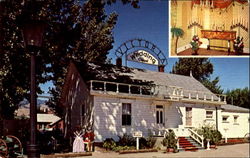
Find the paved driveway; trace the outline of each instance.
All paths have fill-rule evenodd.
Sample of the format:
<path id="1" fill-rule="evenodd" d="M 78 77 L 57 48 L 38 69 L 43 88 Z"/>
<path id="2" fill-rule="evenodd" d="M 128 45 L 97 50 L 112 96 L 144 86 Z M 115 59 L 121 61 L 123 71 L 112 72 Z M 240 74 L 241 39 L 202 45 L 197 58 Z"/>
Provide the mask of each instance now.
<path id="1" fill-rule="evenodd" d="M 117 158 L 115 157 L 128 158 L 132 157 L 141 158 L 152 158 L 171 157 L 216 157 L 249 157 L 249 143 L 245 144 L 230 145 L 224 146 L 218 146 L 218 149 L 213 149 L 209 151 L 205 150 L 200 150 L 196 152 L 188 152 L 170 153 L 156 152 L 150 153 L 146 153 L 128 154 L 124 154 L 120 155 L 117 153 L 111 152 L 113 153 L 108 153 L 94 152 L 92 157 L 97 158 Z M 91 158 L 89 157 L 84 157 L 87 158 Z"/>

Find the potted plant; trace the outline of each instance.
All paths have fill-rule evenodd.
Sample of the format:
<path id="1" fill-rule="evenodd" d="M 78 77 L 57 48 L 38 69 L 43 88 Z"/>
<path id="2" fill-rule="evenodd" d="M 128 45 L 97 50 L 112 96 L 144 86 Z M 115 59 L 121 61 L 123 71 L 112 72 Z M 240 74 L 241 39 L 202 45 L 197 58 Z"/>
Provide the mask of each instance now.
<path id="1" fill-rule="evenodd" d="M 176 136 L 173 130 L 169 129 L 169 130 L 165 136 L 165 138 L 163 140 L 162 144 L 167 147 L 167 152 L 177 152 L 177 141 Z"/>
<path id="2" fill-rule="evenodd" d="M 243 36 L 241 39 L 239 36 L 233 41 L 234 45 L 233 46 L 236 53 L 240 54 L 243 53 L 244 44 L 243 41 Z"/>
<path id="3" fill-rule="evenodd" d="M 199 41 L 199 37 L 196 35 L 194 35 L 191 42 L 190 41 L 191 47 L 193 51 L 192 55 L 198 55 L 198 52 L 199 46 L 203 43 Z"/>
<path id="4" fill-rule="evenodd" d="M 179 38 L 180 36 L 181 38 L 184 34 L 184 32 L 181 28 L 173 27 L 172 29 L 171 27 L 172 38 L 176 37 L 175 46 L 175 53 L 177 56 L 177 46 Z"/>

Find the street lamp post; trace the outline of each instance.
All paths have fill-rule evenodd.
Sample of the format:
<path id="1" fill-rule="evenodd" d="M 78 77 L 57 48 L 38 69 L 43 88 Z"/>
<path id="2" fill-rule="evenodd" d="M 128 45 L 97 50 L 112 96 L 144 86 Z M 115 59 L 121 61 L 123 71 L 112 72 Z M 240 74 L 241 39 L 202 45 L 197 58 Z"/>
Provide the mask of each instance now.
<path id="1" fill-rule="evenodd" d="M 39 50 L 39 49 L 42 45 L 43 37 L 43 33 L 45 28 L 45 24 L 43 22 L 39 21 L 31 21 L 29 22 L 24 24 L 22 30 L 25 46 L 31 57 L 31 66 L 30 79 L 31 77 L 30 86 L 30 136 L 30 141 L 27 147 L 28 157 L 31 158 L 40 158 L 39 148 L 36 140 L 37 124 L 37 114 L 36 110 L 37 108 L 36 103 L 37 105 L 36 90 L 36 74 L 35 70 L 36 64 L 36 59 L 35 61 L 36 54 Z"/>

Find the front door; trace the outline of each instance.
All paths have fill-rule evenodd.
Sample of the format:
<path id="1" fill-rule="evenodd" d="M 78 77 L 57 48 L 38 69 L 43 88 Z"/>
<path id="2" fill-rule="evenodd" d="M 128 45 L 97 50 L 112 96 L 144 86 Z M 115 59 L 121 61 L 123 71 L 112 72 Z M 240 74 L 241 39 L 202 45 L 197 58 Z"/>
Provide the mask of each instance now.
<path id="1" fill-rule="evenodd" d="M 186 126 L 192 126 L 192 107 L 186 107 Z"/>

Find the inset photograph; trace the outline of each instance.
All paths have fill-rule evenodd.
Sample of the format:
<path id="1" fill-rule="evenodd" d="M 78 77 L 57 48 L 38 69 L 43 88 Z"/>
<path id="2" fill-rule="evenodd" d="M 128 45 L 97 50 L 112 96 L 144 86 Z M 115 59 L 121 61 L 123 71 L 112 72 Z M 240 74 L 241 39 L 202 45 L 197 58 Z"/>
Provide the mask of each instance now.
<path id="1" fill-rule="evenodd" d="M 169 12 L 170 17 L 169 20 L 169 49 L 170 47 L 169 56 L 172 57 L 185 57 L 189 56 L 196 57 L 204 56 L 229 57 L 235 56 L 236 57 L 249 57 L 249 0 L 177 0 L 173 0 L 168 2 L 170 7 Z"/>

